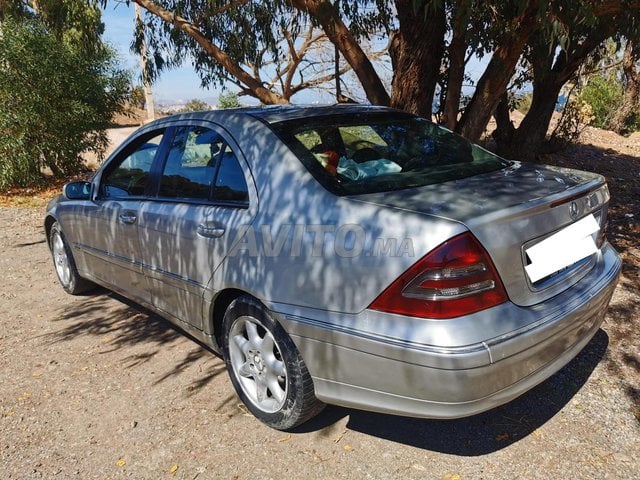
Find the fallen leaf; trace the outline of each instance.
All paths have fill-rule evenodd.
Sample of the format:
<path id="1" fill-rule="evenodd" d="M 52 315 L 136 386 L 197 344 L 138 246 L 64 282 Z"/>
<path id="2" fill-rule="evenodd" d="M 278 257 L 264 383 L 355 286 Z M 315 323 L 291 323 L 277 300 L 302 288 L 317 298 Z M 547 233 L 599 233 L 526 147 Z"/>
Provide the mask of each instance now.
<path id="1" fill-rule="evenodd" d="M 537 439 L 542 439 L 543 437 L 543 436 L 539 429 L 535 429 L 532 433 L 533 436 Z"/>
<path id="2" fill-rule="evenodd" d="M 277 441 L 280 443 L 288 442 L 291 438 L 291 434 L 290 434 L 285 437 L 278 439 Z"/>
<path id="3" fill-rule="evenodd" d="M 26 391 L 17 399 L 21 401 L 31 397 L 33 395 L 29 392 Z"/>
<path id="4" fill-rule="evenodd" d="M 346 443 L 343 447 L 344 450 L 347 451 L 352 451 L 353 449 L 353 447 L 351 445 L 347 444 Z"/>
<path id="5" fill-rule="evenodd" d="M 461 480 L 461 478 L 460 474 L 455 473 L 451 474 L 452 473 L 448 473 L 444 475 L 443 480 Z"/>
<path id="6" fill-rule="evenodd" d="M 504 433 L 497 435 L 495 438 L 495 440 L 499 442 L 503 441 L 508 440 L 510 436 L 509 433 Z"/>
<path id="7" fill-rule="evenodd" d="M 125 466 L 126 465 L 126 461 L 125 460 L 121 458 L 116 462 L 116 466 L 117 466 L 121 468 Z"/>
<path id="8" fill-rule="evenodd" d="M 347 432 L 346 428 L 345 430 L 338 435 L 334 441 L 336 444 L 340 442 L 346 434 Z"/>
<path id="9" fill-rule="evenodd" d="M 44 373 L 40 372 L 37 371 L 32 373 L 32 377 L 37 378 L 41 377 L 43 374 Z"/>
<path id="10" fill-rule="evenodd" d="M 107 343 L 111 341 L 112 339 L 109 337 L 105 337 L 102 339 L 102 343 Z"/>
<path id="11" fill-rule="evenodd" d="M 175 474 L 178 471 L 179 467 L 179 465 L 178 464 L 174 464 L 169 470 L 170 475 L 171 474 Z"/>

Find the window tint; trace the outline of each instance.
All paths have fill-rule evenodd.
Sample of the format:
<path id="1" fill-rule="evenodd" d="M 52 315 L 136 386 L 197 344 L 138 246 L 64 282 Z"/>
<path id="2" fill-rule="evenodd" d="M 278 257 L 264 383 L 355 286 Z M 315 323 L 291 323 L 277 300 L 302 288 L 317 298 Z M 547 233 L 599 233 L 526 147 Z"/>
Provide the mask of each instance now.
<path id="1" fill-rule="evenodd" d="M 274 130 L 300 159 L 315 178 L 329 190 L 337 194 L 348 195 L 390 191 L 418 187 L 460 179 L 505 168 L 509 163 L 459 136 L 423 119 L 404 114 L 379 114 L 342 115 L 311 118 L 304 122 L 289 121 L 272 124 Z"/>
<path id="2" fill-rule="evenodd" d="M 195 199 L 209 199 L 212 184 L 216 168 L 216 163 L 220 157 L 223 146 L 223 140 L 217 133 L 207 128 L 194 126 L 195 127 L 182 127 L 177 130 L 166 161 L 160 185 L 159 196 L 164 197 Z"/>
<path id="3" fill-rule="evenodd" d="M 164 134 L 156 131 L 135 141 L 132 149 L 125 151 L 121 160 L 117 160 L 109 166 L 102 179 L 100 192 L 102 197 L 109 198 L 117 197 L 138 196 L 144 195 L 149 178 L 152 165 Z"/>
<path id="4" fill-rule="evenodd" d="M 236 156 L 227 144 L 222 156 L 220 169 L 216 181 L 213 197 L 216 200 L 239 202 L 248 202 L 248 190 L 243 171 L 238 161 Z"/>

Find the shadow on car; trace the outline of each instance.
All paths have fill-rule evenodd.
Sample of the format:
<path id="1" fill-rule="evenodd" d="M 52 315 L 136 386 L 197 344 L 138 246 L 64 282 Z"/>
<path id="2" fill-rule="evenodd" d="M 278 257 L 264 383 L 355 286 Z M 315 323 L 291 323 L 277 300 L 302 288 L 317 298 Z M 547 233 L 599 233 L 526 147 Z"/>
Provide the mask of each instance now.
<path id="1" fill-rule="evenodd" d="M 455 420 L 436 420 L 409 418 L 368 412 L 330 406 L 318 417 L 295 429 L 297 433 L 317 431 L 329 427 L 344 417 L 349 417 L 346 427 L 351 430 L 422 449 L 462 456 L 477 456 L 500 450 L 530 435 L 536 435 L 538 429 L 565 407 L 585 383 L 606 352 L 609 341 L 607 334 L 600 328 L 591 341 L 577 357 L 549 379 L 513 401 L 484 413 Z"/>

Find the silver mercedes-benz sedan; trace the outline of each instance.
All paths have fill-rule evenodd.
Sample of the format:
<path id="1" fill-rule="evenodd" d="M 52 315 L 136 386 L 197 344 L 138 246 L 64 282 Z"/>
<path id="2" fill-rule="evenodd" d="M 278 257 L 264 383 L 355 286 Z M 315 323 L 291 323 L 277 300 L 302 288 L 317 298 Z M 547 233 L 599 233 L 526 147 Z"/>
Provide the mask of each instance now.
<path id="1" fill-rule="evenodd" d="M 289 429 L 313 417 L 326 403 L 416 417 L 451 418 L 473 415 L 512 400 L 559 370 L 587 344 L 601 324 L 622 266 L 619 257 L 604 237 L 609 193 L 603 177 L 590 173 L 505 160 L 424 119 L 387 108 L 360 106 L 255 108 L 176 115 L 147 124 L 124 142 L 97 171 L 91 182 L 72 182 L 47 208 L 45 226 L 57 274 L 64 290 L 75 295 L 99 283 L 159 313 L 223 355 L 236 393 L 258 419 L 277 429 Z"/>

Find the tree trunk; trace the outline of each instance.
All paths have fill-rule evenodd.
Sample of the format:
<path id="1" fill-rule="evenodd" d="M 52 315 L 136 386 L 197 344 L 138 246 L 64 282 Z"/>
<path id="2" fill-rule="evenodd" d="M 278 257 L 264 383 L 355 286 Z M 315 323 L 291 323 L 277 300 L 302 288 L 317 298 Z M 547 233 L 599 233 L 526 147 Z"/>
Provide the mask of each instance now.
<path id="1" fill-rule="evenodd" d="M 446 97 L 444 105 L 443 119 L 442 124 L 453 131 L 457 127 L 458 115 L 465 69 L 465 57 L 467 48 L 466 33 L 468 26 L 469 14 L 470 6 L 468 1 L 461 0 L 456 3 L 456 8 L 454 16 L 452 39 L 448 49 L 449 55 L 449 69 L 446 87 Z"/>
<path id="2" fill-rule="evenodd" d="M 64 178 L 65 174 L 56 163 L 56 155 L 49 153 L 45 153 L 44 156 L 45 159 L 43 163 L 48 167 L 49 167 L 53 174 L 54 178 Z"/>
<path id="3" fill-rule="evenodd" d="M 476 90 L 470 102 L 467 106 L 458 124 L 457 131 L 467 138 L 472 141 L 479 141 L 513 74 L 518 61 L 528 41 L 539 25 L 537 11 L 542 0 L 528 0 L 527 5 L 522 14 L 515 18 L 512 23 L 513 27 L 512 31 L 504 37 L 493 53 L 492 57 L 484 73 L 478 82 Z"/>
<path id="4" fill-rule="evenodd" d="M 371 62 L 341 18 L 333 4 L 327 0 L 288 0 L 293 7 L 305 12 L 319 22 L 330 41 L 339 48 L 342 55 L 352 68 L 359 80 L 369 101 L 375 105 L 389 105 L 390 98 L 379 76 L 375 70 Z"/>
<path id="5" fill-rule="evenodd" d="M 530 108 L 519 126 L 507 142 L 497 137 L 498 153 L 505 157 L 526 160 L 533 160 L 539 152 L 545 141 L 551 118 L 554 112 L 559 94 L 564 82 L 552 83 L 534 82 L 534 87 L 532 101 Z"/>
<path id="6" fill-rule="evenodd" d="M 426 14 L 421 10 L 414 10 L 412 0 L 395 0 L 399 23 L 399 29 L 395 32 L 390 45 L 390 51 L 393 67 L 391 106 L 428 118 L 432 116 L 434 95 L 444 51 L 444 38 L 446 30 L 445 2 L 433 2 L 425 7 L 427 10 Z"/>
<path id="7" fill-rule="evenodd" d="M 498 104 L 494 113 L 494 117 L 496 121 L 496 129 L 492 135 L 497 144 L 499 152 L 504 145 L 510 145 L 516 130 L 510 117 L 509 94 L 505 91 L 502 96 L 500 101 Z"/>
<path id="8" fill-rule="evenodd" d="M 494 135 L 498 149 L 498 153 L 506 157 L 530 160 L 535 158 L 545 144 L 546 136 L 559 94 L 565 83 L 575 76 L 577 71 L 591 52 L 615 31 L 615 22 L 605 23 L 585 37 L 577 36 L 571 39 L 565 50 L 560 50 L 553 58 L 549 54 L 549 45 L 542 36 L 542 32 L 531 38 L 528 58 L 533 68 L 533 93 L 531 106 L 518 128 L 510 131 L 509 126 L 505 124 L 502 104 L 496 115 L 498 127 Z M 560 46 L 556 45 L 551 51 L 555 50 Z"/>
<path id="9" fill-rule="evenodd" d="M 638 114 L 640 110 L 640 72 L 637 67 L 637 63 L 640 57 L 640 51 L 634 48 L 632 41 L 628 40 L 625 49 L 623 59 L 623 69 L 625 80 L 625 87 L 621 107 L 618 109 L 611 122 L 611 127 L 616 133 L 621 134 L 626 133 L 627 127 L 627 122 L 634 113 Z"/>

